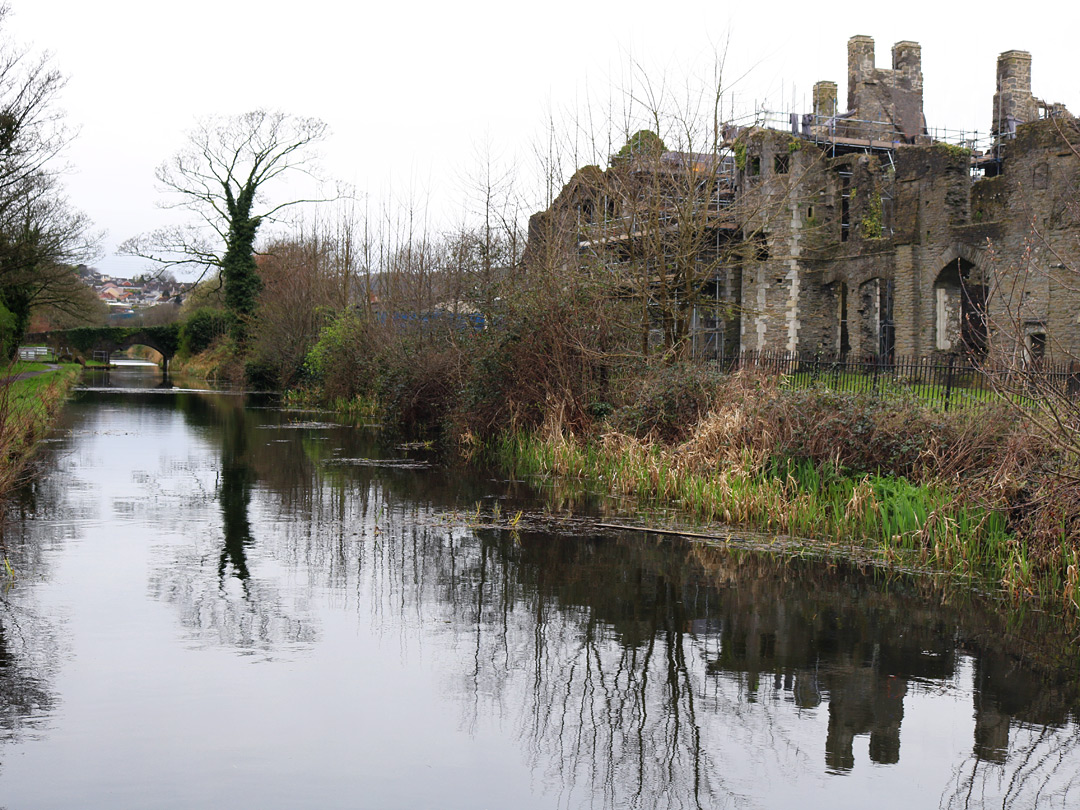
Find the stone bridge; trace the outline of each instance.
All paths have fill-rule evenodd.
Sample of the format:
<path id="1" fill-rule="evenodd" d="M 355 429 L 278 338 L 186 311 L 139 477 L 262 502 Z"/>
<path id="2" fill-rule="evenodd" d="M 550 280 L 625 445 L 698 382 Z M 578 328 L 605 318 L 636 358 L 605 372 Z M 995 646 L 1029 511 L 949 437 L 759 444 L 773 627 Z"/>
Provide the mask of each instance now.
<path id="1" fill-rule="evenodd" d="M 139 327 L 82 327 L 73 329 L 31 333 L 25 335 L 23 342 L 27 344 L 47 344 L 58 354 L 92 356 L 94 352 L 104 352 L 109 360 L 112 353 L 122 351 L 134 345 L 143 345 L 158 351 L 163 356 L 163 370 L 167 373 L 169 363 L 179 347 L 179 324 Z"/>

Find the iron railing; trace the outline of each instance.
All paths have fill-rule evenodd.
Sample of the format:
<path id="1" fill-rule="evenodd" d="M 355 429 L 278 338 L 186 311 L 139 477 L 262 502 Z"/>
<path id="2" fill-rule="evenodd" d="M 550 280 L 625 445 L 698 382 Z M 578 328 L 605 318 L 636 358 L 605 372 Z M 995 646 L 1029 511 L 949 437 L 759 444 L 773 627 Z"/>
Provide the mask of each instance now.
<path id="1" fill-rule="evenodd" d="M 1044 360 L 1032 361 L 1022 368 L 1009 365 L 998 365 L 974 358 L 956 355 L 917 358 L 900 356 L 854 358 L 850 356 L 788 352 L 749 351 L 712 358 L 723 370 L 756 369 L 783 377 L 786 385 L 797 388 L 820 385 L 839 391 L 854 393 L 866 392 L 883 393 L 906 391 L 933 406 L 946 410 L 1008 399 L 1021 404 L 1033 404 L 1050 396 L 1074 399 L 1080 397 L 1080 362 L 1051 363 Z"/>

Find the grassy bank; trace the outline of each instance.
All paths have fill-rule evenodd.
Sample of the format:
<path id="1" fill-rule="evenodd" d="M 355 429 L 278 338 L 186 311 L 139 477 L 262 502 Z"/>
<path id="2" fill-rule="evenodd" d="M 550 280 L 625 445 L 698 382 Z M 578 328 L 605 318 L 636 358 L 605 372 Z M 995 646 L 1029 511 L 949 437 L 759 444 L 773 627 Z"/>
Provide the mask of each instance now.
<path id="1" fill-rule="evenodd" d="M 46 368 L 42 373 L 0 385 L 0 502 L 17 485 L 39 441 L 51 426 L 80 374 L 80 365 L 64 364 L 53 370 Z M 9 377 L 28 371 L 42 370 L 15 365 L 4 377 Z"/>
<path id="2" fill-rule="evenodd" d="M 243 359 L 237 356 L 231 345 L 224 340 L 198 354 L 177 354 L 170 363 L 170 372 L 225 385 L 241 385 L 244 380 L 244 366 Z"/>
<path id="3" fill-rule="evenodd" d="M 7 370 L 5 382 L 0 382 L 0 510 L 2 510 L 9 494 L 21 481 L 39 442 L 54 422 L 68 395 L 80 375 L 81 367 L 74 364 L 67 364 L 54 368 L 41 364 L 15 363 Z M 0 578 L 14 574 L 0 537 Z M 17 374 L 34 373 L 22 379 L 13 379 Z"/>
<path id="4" fill-rule="evenodd" d="M 655 430 L 640 436 L 614 428 L 618 414 L 597 431 L 579 434 L 548 424 L 541 429 L 505 431 L 491 446 L 501 463 L 518 475 L 577 479 L 594 492 L 629 499 L 637 508 L 675 507 L 697 522 L 793 538 L 841 553 L 845 550 L 902 568 L 938 571 L 975 580 L 1018 600 L 1029 599 L 1080 619 L 1080 583 L 1077 547 L 1066 520 L 1071 492 L 1053 492 L 1048 450 L 1019 429 L 1007 412 L 988 410 L 969 415 L 933 413 L 908 400 L 847 397 L 827 390 L 791 392 L 733 379 L 708 411 L 664 439 Z M 1060 525 L 1046 527 L 1058 514 Z"/>

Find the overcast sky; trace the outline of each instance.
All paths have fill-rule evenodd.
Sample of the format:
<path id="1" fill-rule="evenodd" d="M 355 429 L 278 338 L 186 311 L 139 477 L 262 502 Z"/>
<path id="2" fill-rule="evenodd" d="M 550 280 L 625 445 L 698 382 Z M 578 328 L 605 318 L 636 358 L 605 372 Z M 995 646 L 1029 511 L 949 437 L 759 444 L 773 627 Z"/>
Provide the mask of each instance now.
<path id="1" fill-rule="evenodd" d="M 554 0 L 522 4 L 502 3 L 185 0 L 181 3 L 151 3 L 141 0 L 9 0 L 12 12 L 4 36 L 48 53 L 68 79 L 61 101 L 69 123 L 79 131 L 67 154 L 72 170 L 65 183 L 72 201 L 107 233 L 97 268 L 124 276 L 139 272 L 142 263 L 112 255 L 120 241 L 169 222 L 153 178 L 153 169 L 181 147 L 186 132 L 200 115 L 240 113 L 262 107 L 322 118 L 332 132 L 322 149 L 324 174 L 353 185 L 377 207 L 390 195 L 421 200 L 433 222 L 453 221 L 466 204 L 465 180 L 486 150 L 505 163 L 517 163 L 523 176 L 535 171 L 533 156 L 551 114 L 565 122 L 568 109 L 582 122 L 588 99 L 616 98 L 637 70 L 684 87 L 688 76 L 708 75 L 717 54 L 725 54 L 724 83 L 735 106 L 807 111 L 814 81 L 836 80 L 842 107 L 846 98 L 846 41 L 856 33 L 875 37 L 878 67 L 889 67 L 891 44 L 907 38 L 922 43 L 925 112 L 929 127 L 988 130 L 998 53 L 1014 48 L 1032 52 L 1034 95 L 1080 112 L 1075 11 L 1059 3 L 989 4 L 813 4 L 804 2 L 724 3 Z"/>

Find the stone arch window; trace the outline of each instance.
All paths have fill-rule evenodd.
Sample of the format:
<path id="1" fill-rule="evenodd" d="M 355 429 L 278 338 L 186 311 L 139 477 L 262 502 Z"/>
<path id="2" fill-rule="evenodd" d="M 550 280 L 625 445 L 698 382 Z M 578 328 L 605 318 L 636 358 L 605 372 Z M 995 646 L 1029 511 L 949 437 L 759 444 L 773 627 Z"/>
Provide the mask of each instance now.
<path id="1" fill-rule="evenodd" d="M 892 279 L 876 276 L 862 282 L 853 293 L 858 296 L 854 301 L 854 312 L 849 322 L 849 332 L 853 338 L 852 343 L 858 354 L 863 357 L 872 356 L 891 356 L 895 350 L 895 336 L 893 316 L 893 295 L 894 289 Z"/>

